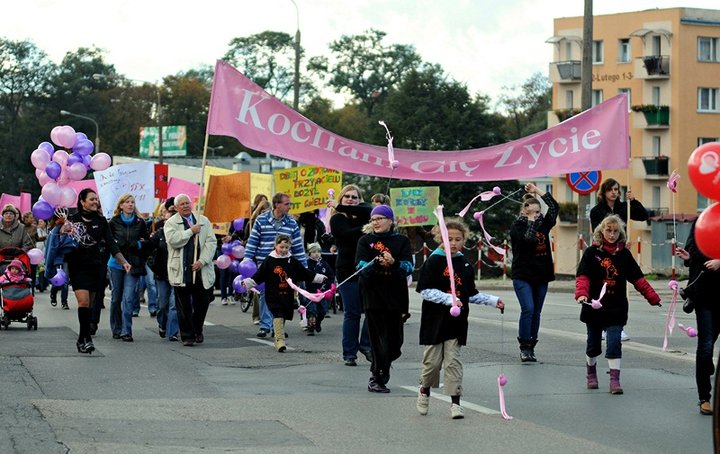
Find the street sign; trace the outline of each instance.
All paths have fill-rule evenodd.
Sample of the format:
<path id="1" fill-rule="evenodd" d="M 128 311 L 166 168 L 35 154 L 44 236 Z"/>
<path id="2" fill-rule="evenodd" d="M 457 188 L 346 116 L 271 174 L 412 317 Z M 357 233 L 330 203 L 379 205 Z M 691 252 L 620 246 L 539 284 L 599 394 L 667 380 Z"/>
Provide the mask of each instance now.
<path id="1" fill-rule="evenodd" d="M 602 173 L 598 170 L 592 170 L 594 171 L 580 172 L 573 172 L 566 175 L 566 181 L 569 187 L 575 192 L 582 195 L 589 194 L 597 190 L 602 179 Z"/>

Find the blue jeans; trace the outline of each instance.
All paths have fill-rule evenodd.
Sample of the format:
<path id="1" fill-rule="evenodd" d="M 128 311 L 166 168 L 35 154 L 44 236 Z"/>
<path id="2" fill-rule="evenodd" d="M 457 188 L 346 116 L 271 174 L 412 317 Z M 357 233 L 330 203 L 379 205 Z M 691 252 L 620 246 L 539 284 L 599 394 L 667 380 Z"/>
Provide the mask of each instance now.
<path id="1" fill-rule="evenodd" d="M 147 288 L 147 305 L 149 313 L 158 312 L 158 293 L 155 280 L 153 272 L 146 263 L 145 267 L 147 274 L 144 278 L 146 288 Z"/>
<path id="2" fill-rule="evenodd" d="M 548 287 L 548 283 L 534 284 L 514 278 L 513 283 L 513 287 L 521 308 L 521 313 L 519 323 L 518 338 L 526 340 L 537 340 L 540 323 L 541 313 Z"/>
<path id="3" fill-rule="evenodd" d="M 178 335 L 179 328 L 175 303 L 175 299 L 173 289 L 167 280 L 156 280 L 157 293 L 158 297 L 158 305 L 157 320 L 159 329 L 165 331 L 168 337 Z"/>
<path id="4" fill-rule="evenodd" d="M 622 358 L 622 354 L 621 333 L 624 326 L 618 325 L 607 326 L 586 324 L 587 331 L 586 354 L 590 358 L 598 357 L 602 352 L 602 332 L 606 330 L 606 351 L 605 358 L 610 359 L 618 359 Z"/>
<path id="5" fill-rule="evenodd" d="M 138 277 L 134 276 L 130 273 L 126 273 L 123 269 L 110 268 L 110 274 L 112 286 L 110 313 L 110 324 L 113 334 L 126 335 L 132 335 L 132 317 L 135 303 L 138 301 Z"/>
<path id="6" fill-rule="evenodd" d="M 219 277 L 220 295 L 222 299 L 228 298 L 228 296 L 231 296 L 233 292 L 231 289 L 232 279 L 231 273 L 229 268 L 224 269 L 219 269 Z"/>
<path id="7" fill-rule="evenodd" d="M 699 400 L 710 400 L 711 394 L 711 377 L 715 370 L 713 360 L 713 348 L 720 332 L 720 311 L 712 309 L 706 307 L 696 306 L 695 310 L 698 334 L 697 339 L 696 362 L 696 381 Z"/>
<path id="8" fill-rule="evenodd" d="M 260 329 L 263 329 L 267 331 L 272 331 L 273 319 L 273 315 L 267 306 L 265 299 L 265 290 L 259 295 L 260 309 Z"/>
<path id="9" fill-rule="evenodd" d="M 360 321 L 362 313 L 362 304 L 359 292 L 359 285 L 357 281 L 349 281 L 338 289 L 342 298 L 344 315 L 342 330 L 343 338 L 342 337 L 343 360 L 353 360 L 357 358 L 357 351 L 368 352 L 372 350 L 367 325 L 367 318 L 364 319 L 361 327 Z"/>

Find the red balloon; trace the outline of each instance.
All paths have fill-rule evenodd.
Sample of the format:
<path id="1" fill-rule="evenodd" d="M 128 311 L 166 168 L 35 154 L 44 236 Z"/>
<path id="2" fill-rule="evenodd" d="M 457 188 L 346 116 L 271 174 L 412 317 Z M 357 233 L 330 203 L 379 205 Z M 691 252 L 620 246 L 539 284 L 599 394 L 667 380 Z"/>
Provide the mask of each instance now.
<path id="1" fill-rule="evenodd" d="M 692 183 L 699 193 L 708 198 L 716 200 L 720 199 L 720 142 L 711 142 L 702 145 L 693 151 L 688 160 L 688 174 Z"/>
<path id="2" fill-rule="evenodd" d="M 714 203 L 701 213 L 695 225 L 695 240 L 702 253 L 707 256 L 714 259 L 720 259 L 720 241 L 717 240 L 718 232 L 720 232 L 720 203 Z"/>

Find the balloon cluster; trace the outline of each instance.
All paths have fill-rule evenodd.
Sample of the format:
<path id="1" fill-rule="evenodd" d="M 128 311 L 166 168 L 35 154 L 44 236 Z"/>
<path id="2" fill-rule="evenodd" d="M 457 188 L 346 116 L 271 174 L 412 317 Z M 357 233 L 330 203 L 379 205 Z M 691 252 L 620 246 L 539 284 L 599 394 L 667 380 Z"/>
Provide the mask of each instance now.
<path id="1" fill-rule="evenodd" d="M 688 160 L 688 175 L 693 185 L 699 193 L 711 200 L 720 201 L 720 142 L 711 142 L 702 145 L 693 151 Z M 720 202 L 716 202 L 703 211 L 698 218 L 695 227 L 695 239 L 699 248 L 706 256 L 716 259 L 720 259 L 720 244 L 717 240 L 717 233 L 720 229 Z"/>
<path id="2" fill-rule="evenodd" d="M 111 157 L 105 153 L 92 154 L 94 150 L 94 145 L 84 133 L 76 132 L 71 126 L 55 126 L 50 133 L 51 142 L 42 142 L 31 154 L 31 163 L 36 169 L 35 174 L 42 189 L 40 199 L 32 206 L 32 212 L 37 219 L 49 219 L 56 208 L 72 207 L 76 204 L 77 196 L 75 189 L 68 185 L 67 182 L 83 180 L 89 170 L 106 170 L 111 164 Z M 61 148 L 56 149 L 53 144 Z"/>
<path id="3" fill-rule="evenodd" d="M 233 279 L 232 288 L 239 293 L 243 293 L 248 290 L 242 284 L 243 279 L 248 278 L 253 276 L 257 270 L 257 265 L 251 260 L 242 260 L 246 250 L 239 240 L 234 240 L 223 244 L 220 249 L 222 253 L 215 261 L 216 266 L 221 269 L 230 269 L 230 271 L 238 275 Z"/>

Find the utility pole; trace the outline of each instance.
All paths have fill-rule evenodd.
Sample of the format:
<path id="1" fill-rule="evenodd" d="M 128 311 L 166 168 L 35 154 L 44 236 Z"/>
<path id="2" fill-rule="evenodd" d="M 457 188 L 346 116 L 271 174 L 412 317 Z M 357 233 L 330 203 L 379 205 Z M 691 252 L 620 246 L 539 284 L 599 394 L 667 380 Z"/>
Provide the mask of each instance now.
<path id="1" fill-rule="evenodd" d="M 584 0 L 583 41 L 582 63 L 581 86 L 581 111 L 589 110 L 592 106 L 592 62 L 593 40 L 593 0 Z M 578 240 L 583 239 L 587 245 L 591 237 L 589 216 L 590 194 L 585 194 L 578 197 Z M 576 264 L 579 264 L 582 253 L 578 243 Z"/>

